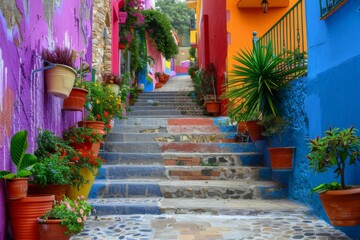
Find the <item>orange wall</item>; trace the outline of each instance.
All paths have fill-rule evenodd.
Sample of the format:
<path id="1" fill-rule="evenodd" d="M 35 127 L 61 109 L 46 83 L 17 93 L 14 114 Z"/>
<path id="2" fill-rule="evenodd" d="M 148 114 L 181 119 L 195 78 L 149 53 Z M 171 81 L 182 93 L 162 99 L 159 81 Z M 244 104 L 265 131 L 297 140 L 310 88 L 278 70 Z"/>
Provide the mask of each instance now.
<path id="1" fill-rule="evenodd" d="M 267 13 L 263 14 L 260 5 L 261 0 L 259 3 L 259 8 L 238 8 L 237 5 L 238 0 L 227 0 L 227 5 L 226 7 L 229 14 L 227 25 L 228 39 L 228 60 L 227 65 L 228 72 L 230 72 L 234 63 L 233 57 L 239 49 L 248 49 L 252 48 L 252 36 L 253 31 L 256 31 L 259 38 L 265 33 L 299 0 L 290 0 L 289 6 L 285 8 L 269 8 Z"/>

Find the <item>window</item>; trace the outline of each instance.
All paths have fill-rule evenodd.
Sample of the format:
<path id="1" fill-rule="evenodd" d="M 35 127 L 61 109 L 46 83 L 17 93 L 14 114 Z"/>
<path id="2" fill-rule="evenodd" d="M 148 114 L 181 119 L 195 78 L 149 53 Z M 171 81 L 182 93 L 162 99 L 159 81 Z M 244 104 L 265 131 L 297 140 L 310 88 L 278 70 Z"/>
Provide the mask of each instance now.
<path id="1" fill-rule="evenodd" d="M 339 8 L 348 0 L 320 0 L 320 15 L 322 20 L 324 20 Z"/>

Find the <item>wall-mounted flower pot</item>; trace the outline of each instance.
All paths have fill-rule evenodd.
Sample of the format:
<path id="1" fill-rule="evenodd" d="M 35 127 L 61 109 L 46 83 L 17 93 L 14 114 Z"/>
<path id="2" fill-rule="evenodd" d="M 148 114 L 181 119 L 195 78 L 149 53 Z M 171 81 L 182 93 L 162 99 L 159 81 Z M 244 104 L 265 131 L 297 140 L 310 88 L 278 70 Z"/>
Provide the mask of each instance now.
<path id="1" fill-rule="evenodd" d="M 105 129 L 105 123 L 102 121 L 81 121 L 79 122 L 78 123 L 79 127 L 89 127 L 93 129 L 98 134 L 105 134 L 104 127 Z"/>
<path id="2" fill-rule="evenodd" d="M 120 50 L 124 50 L 126 47 L 126 45 L 122 43 L 120 43 L 119 42 L 118 47 Z"/>
<path id="3" fill-rule="evenodd" d="M 68 66 L 60 64 L 56 64 L 56 66 L 52 68 L 45 70 L 45 81 L 48 94 L 56 96 L 62 98 L 67 98 L 69 95 L 73 87 L 76 76 L 76 71 L 72 68 Z"/>
<path id="4" fill-rule="evenodd" d="M 214 101 L 210 101 L 212 102 L 205 102 L 205 107 L 207 112 L 212 114 L 216 116 L 218 116 L 220 113 L 220 102 Z"/>
<path id="5" fill-rule="evenodd" d="M 108 84 L 110 88 L 111 91 L 117 96 L 119 92 L 120 88 L 121 87 L 117 84 L 111 83 L 109 84 Z"/>
<path id="6" fill-rule="evenodd" d="M 243 132 L 247 131 L 247 129 L 246 122 L 242 121 L 240 122 L 238 122 L 237 125 L 237 133 L 245 133 Z"/>
<path id="7" fill-rule="evenodd" d="M 48 184 L 44 186 L 43 186 L 40 184 L 29 184 L 28 194 L 45 194 L 54 195 L 56 201 L 60 201 L 63 200 L 63 196 L 66 195 L 66 192 L 69 185 L 52 184 Z"/>
<path id="8" fill-rule="evenodd" d="M 66 226 L 61 225 L 61 219 L 51 219 L 43 220 L 40 218 L 38 218 L 37 221 L 38 222 L 39 240 L 48 240 L 52 239 L 61 240 L 68 240 L 73 234 L 67 235 L 64 233 L 68 231 L 68 227 Z"/>
<path id="9" fill-rule="evenodd" d="M 161 88 L 163 85 L 163 83 L 159 83 L 161 82 L 157 83 L 156 82 L 155 88 Z"/>
<path id="10" fill-rule="evenodd" d="M 6 189 L 7 199 L 18 199 L 26 197 L 28 192 L 28 178 L 13 178 L 15 179 L 10 179 L 6 180 Z"/>
<path id="11" fill-rule="evenodd" d="M 271 162 L 271 166 L 273 170 L 285 170 L 292 169 L 293 156 L 294 148 L 292 147 L 277 147 L 275 148 L 268 148 L 269 153 Z"/>
<path id="12" fill-rule="evenodd" d="M 78 188 L 75 186 L 69 186 L 68 190 L 66 195 L 71 199 L 75 200 L 79 196 L 84 196 L 85 199 L 87 199 L 96 176 L 98 169 L 99 168 L 93 168 L 94 174 L 87 168 L 81 168 L 80 170 L 80 174 L 83 176 L 85 181 L 89 181 L 88 182 L 87 184 L 84 184 Z"/>
<path id="13" fill-rule="evenodd" d="M 74 111 L 82 111 L 85 104 L 86 98 L 88 91 L 85 89 L 73 87 L 68 98 L 64 99 L 63 106 L 63 110 Z"/>
<path id="14" fill-rule="evenodd" d="M 323 206 L 330 221 L 334 226 L 355 226 L 360 224 L 360 206 L 359 208 L 360 200 L 360 188 L 352 188 L 354 189 L 338 190 L 329 190 L 323 193 L 320 193 L 320 198 L 322 202 Z"/>
<path id="15" fill-rule="evenodd" d="M 123 11 L 120 11 L 119 14 L 119 23 L 121 24 L 125 24 L 126 22 L 127 16 L 128 16 L 127 12 Z"/>
<path id="16" fill-rule="evenodd" d="M 246 124 L 247 129 L 250 137 L 252 141 L 257 141 L 262 139 L 262 134 L 261 136 L 262 129 L 263 128 L 259 125 L 257 120 L 253 120 L 255 121 L 247 121 Z"/>
<path id="17" fill-rule="evenodd" d="M 43 215 L 48 211 L 52 209 L 54 199 L 54 195 L 28 195 L 27 197 L 19 199 L 13 200 L 7 200 L 9 214 L 13 237 L 13 239 L 22 240 L 38 240 L 39 238 L 37 218 Z"/>

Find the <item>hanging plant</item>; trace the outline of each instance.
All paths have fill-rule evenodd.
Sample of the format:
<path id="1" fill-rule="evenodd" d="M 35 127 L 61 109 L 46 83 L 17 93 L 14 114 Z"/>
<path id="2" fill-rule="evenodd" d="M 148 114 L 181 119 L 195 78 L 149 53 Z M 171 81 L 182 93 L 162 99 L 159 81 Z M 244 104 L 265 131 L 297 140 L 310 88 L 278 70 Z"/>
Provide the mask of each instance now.
<path id="1" fill-rule="evenodd" d="M 174 39 L 172 32 L 172 27 L 169 20 L 163 13 L 153 10 L 146 10 L 142 12 L 145 18 L 145 28 L 147 32 L 149 37 L 156 48 L 166 59 L 170 59 L 174 57 L 178 52 L 178 47 Z"/>

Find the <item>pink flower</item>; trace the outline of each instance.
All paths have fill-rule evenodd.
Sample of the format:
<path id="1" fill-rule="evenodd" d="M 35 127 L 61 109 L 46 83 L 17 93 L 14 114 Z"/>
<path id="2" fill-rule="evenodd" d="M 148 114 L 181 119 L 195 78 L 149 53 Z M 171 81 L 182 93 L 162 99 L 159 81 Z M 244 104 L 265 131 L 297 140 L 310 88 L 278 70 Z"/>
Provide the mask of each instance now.
<path id="1" fill-rule="evenodd" d="M 83 216 L 84 221 L 86 221 L 87 217 L 85 216 Z"/>
<path id="2" fill-rule="evenodd" d="M 82 221 L 83 220 L 79 217 L 77 220 L 78 223 L 81 223 Z"/>
<path id="3" fill-rule="evenodd" d="M 83 209 L 80 209 L 80 214 L 83 215 L 84 213 Z"/>

